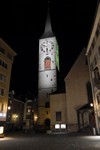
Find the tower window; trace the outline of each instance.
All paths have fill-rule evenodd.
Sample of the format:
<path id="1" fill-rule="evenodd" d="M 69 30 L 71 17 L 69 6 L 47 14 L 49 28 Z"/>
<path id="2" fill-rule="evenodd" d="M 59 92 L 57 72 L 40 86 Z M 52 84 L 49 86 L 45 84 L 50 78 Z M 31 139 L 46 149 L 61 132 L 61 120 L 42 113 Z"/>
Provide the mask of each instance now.
<path id="1" fill-rule="evenodd" d="M 44 66 L 45 70 L 51 69 L 51 58 L 50 57 L 46 57 L 44 61 Z"/>
<path id="2" fill-rule="evenodd" d="M 46 55 L 48 55 L 48 48 L 46 48 Z"/>

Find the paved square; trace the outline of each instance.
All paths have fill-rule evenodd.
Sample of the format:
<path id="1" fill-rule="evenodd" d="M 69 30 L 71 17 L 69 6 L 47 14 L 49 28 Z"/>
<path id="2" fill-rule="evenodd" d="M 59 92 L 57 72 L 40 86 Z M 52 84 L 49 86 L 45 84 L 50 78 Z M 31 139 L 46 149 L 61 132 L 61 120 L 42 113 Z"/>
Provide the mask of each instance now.
<path id="1" fill-rule="evenodd" d="M 44 134 L 28 133 L 17 132 L 15 133 L 11 133 L 5 136 L 5 138 L 0 138 L 0 150 L 100 150 L 100 136 L 96 136 L 92 135 L 93 136 L 88 135 L 72 134 Z"/>

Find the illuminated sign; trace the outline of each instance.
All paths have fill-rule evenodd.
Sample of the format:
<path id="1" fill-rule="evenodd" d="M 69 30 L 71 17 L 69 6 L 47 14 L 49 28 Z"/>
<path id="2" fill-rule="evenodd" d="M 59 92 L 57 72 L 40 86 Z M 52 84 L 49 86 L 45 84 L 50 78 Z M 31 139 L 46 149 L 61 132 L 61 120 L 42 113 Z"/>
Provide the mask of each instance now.
<path id="1" fill-rule="evenodd" d="M 0 134 L 3 134 L 4 130 L 4 127 L 2 126 L 0 126 Z"/>
<path id="2" fill-rule="evenodd" d="M 55 124 L 55 129 L 60 129 L 60 124 Z"/>
<path id="3" fill-rule="evenodd" d="M 61 129 L 66 129 L 66 124 L 61 124 Z"/>

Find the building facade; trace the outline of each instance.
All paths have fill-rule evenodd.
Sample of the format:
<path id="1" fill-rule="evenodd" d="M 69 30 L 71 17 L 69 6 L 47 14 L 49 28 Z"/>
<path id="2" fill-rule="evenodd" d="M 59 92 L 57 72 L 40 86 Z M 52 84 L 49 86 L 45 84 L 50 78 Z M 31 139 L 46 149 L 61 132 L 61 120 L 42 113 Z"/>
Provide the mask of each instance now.
<path id="1" fill-rule="evenodd" d="M 88 66 L 86 62 L 85 49 L 83 49 L 81 53 L 79 55 L 72 67 L 67 75 L 64 80 L 65 81 L 66 95 L 66 108 L 67 122 L 66 120 L 67 128 L 68 132 L 78 131 L 78 123 L 77 110 L 89 102 L 87 87 L 87 86 L 89 82 L 90 81 L 89 76 Z M 84 123 L 85 125 L 85 122 Z"/>
<path id="2" fill-rule="evenodd" d="M 23 126 L 23 130 L 27 130 L 25 131 L 32 130 L 37 130 L 37 124 L 38 126 L 37 122 L 38 118 L 37 111 L 37 99 L 36 98 L 33 100 L 26 100 L 24 107 L 24 113 L 23 122 L 24 122 Z"/>
<path id="3" fill-rule="evenodd" d="M 67 113 L 66 107 L 67 109 L 66 104 L 66 94 L 64 93 L 56 93 L 54 94 L 50 94 L 50 113 L 51 119 L 50 124 L 50 128 L 52 132 L 60 132 L 65 131 L 63 132 L 67 131 L 67 115 L 66 111 Z"/>
<path id="4" fill-rule="evenodd" d="M 93 97 L 94 109 L 96 125 L 96 128 L 97 134 L 100 134 L 100 1 L 98 1 L 97 8 L 95 15 L 94 21 L 90 37 L 87 47 L 86 55 L 87 55 L 89 70 L 91 82 L 92 88 Z"/>
<path id="5" fill-rule="evenodd" d="M 12 91 L 10 92 L 9 93 L 8 104 L 8 108 L 6 122 L 6 131 L 19 130 L 21 130 L 23 126 L 23 122 L 24 108 L 24 102 L 19 99 L 14 97 L 14 92 Z"/>
<path id="6" fill-rule="evenodd" d="M 47 18 L 44 33 L 40 39 L 39 40 L 39 63 L 38 80 L 38 117 L 39 115 L 38 121 L 39 125 L 48 126 L 48 119 L 50 123 L 50 103 L 49 94 L 57 90 L 57 78 L 56 65 L 59 64 L 58 53 L 58 46 L 56 38 L 53 33 L 52 31 L 50 18 L 49 13 L 49 9 L 48 11 Z"/>
<path id="7" fill-rule="evenodd" d="M 16 56 L 16 54 L 10 46 L 1 38 L 0 39 L 0 126 L 4 126 L 6 119 L 7 112 L 8 102 L 8 97 L 9 91 L 10 81 L 11 75 L 12 65 L 14 60 L 14 56 Z"/>

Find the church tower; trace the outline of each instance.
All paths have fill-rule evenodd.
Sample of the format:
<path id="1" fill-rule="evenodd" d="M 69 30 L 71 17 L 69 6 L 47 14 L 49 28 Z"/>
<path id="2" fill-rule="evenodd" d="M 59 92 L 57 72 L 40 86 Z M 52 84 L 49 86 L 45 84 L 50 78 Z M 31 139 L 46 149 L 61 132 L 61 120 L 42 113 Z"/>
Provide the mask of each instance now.
<path id="1" fill-rule="evenodd" d="M 39 40 L 39 62 L 38 79 L 38 117 L 39 125 L 42 125 L 49 126 L 50 122 L 50 110 L 49 112 L 50 107 L 49 102 L 50 104 L 49 95 L 49 94 L 56 91 L 57 89 L 57 73 L 56 66 L 60 67 L 59 66 L 58 50 L 58 46 L 56 38 L 53 33 L 52 30 L 50 17 L 49 10 L 48 8 L 46 23 L 45 25 L 45 29 L 44 32 L 42 36 Z"/>

